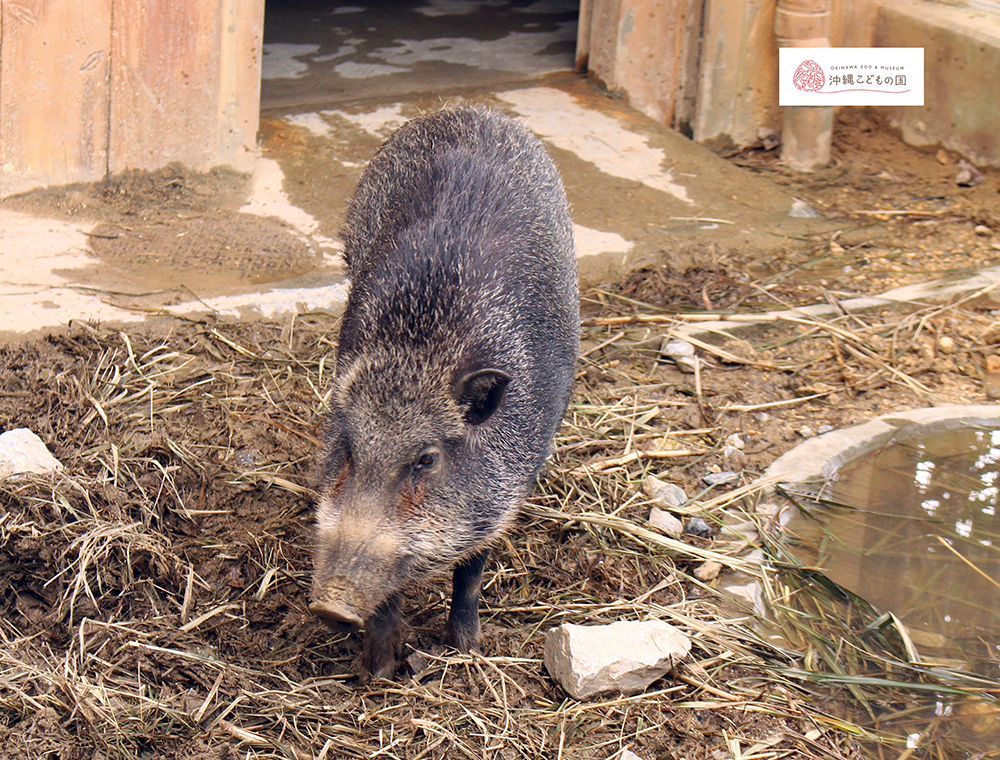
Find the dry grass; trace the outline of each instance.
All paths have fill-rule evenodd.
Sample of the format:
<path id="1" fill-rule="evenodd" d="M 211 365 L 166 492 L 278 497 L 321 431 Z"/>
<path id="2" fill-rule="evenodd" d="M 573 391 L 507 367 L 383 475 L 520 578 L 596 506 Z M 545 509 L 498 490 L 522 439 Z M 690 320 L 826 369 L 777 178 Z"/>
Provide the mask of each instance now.
<path id="1" fill-rule="evenodd" d="M 66 466 L 58 477 L 17 479 L 0 484 L 0 566 L 7 581 L 0 602 L 0 757 L 125 758 L 177 757 L 316 758 L 616 758 L 627 747 L 644 758 L 857 758 L 867 749 L 883 758 L 958 757 L 967 750 L 938 717 L 928 721 L 916 711 L 937 699 L 990 706 L 1000 681 L 910 662 L 903 628 L 794 562 L 773 534 L 773 514 L 753 474 L 795 441 L 771 442 L 751 457 L 740 486 L 720 494 L 699 481 L 733 431 L 762 443 L 760 411 L 792 428 L 803 420 L 826 420 L 837 407 L 873 399 L 912 406 L 968 392 L 978 382 L 961 373 L 996 345 L 992 321 L 970 307 L 913 306 L 908 312 L 766 323 L 739 341 L 709 336 L 698 343 L 705 363 L 698 378 L 664 371 L 658 347 L 680 321 L 597 292 L 586 327 L 579 391 L 555 444 L 552 462 L 518 529 L 501 548 L 485 582 L 484 655 L 454 655 L 436 645 L 445 594 L 439 586 L 415 590 L 408 600 L 409 648 L 424 652 L 426 667 L 397 681 L 358 686 L 352 672 L 357 640 L 332 636 L 304 612 L 309 572 L 310 464 L 333 362 L 334 319 L 317 313 L 280 325 L 183 324 L 158 337 L 77 324 L 68 336 L 0 352 L 0 425 L 35 428 Z M 691 661 L 641 695 L 578 704 L 551 682 L 540 663 L 544 631 L 560 622 L 595 623 L 654 616 L 670 621 L 694 639 Z M 718 526 L 740 524 L 752 542 L 724 530 L 711 539 L 670 539 L 645 523 L 651 505 L 640 484 L 650 474 L 684 485 L 693 500 L 682 511 Z M 699 581 L 693 572 L 709 560 L 758 583 L 774 614 L 769 624 L 717 594 L 719 580 Z M 945 330 L 958 342 L 954 372 L 934 376 L 927 342 Z M 910 720 L 935 748 L 907 755 Z M 776 399 L 768 378 L 790 378 Z"/>

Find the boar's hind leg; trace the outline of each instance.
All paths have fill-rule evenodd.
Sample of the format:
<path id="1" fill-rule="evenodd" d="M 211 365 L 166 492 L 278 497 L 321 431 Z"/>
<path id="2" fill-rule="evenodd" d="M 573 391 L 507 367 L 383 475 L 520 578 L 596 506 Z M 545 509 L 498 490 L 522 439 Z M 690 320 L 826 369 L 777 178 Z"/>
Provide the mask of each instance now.
<path id="1" fill-rule="evenodd" d="M 391 679 L 395 674 L 397 658 L 401 650 L 401 617 L 398 595 L 392 595 L 382 603 L 365 623 L 365 633 L 363 646 L 361 675 L 362 681 L 366 681 L 372 676 L 380 678 Z"/>
<path id="2" fill-rule="evenodd" d="M 453 574 L 453 595 L 450 613 L 445 633 L 445 643 L 463 652 L 478 649 L 480 636 L 479 603 L 483 570 L 489 556 L 488 549 L 470 557 L 456 567 Z"/>

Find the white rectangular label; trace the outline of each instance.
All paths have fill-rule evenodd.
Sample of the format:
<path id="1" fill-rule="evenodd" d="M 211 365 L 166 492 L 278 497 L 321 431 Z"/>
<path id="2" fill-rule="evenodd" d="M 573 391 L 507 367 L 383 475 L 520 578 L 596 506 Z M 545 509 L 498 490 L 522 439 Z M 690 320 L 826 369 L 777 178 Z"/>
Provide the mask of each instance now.
<path id="1" fill-rule="evenodd" d="M 922 106 L 924 102 L 924 48 L 805 48 L 783 47 L 779 49 L 779 106 L 834 106 L 843 105 L 866 106 Z"/>

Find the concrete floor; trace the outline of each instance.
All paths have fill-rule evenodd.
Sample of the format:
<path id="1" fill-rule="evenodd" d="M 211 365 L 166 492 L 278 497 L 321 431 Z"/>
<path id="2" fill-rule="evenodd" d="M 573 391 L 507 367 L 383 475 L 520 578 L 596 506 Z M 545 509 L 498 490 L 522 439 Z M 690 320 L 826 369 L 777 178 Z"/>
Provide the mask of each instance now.
<path id="1" fill-rule="evenodd" d="M 178 275 L 174 295 L 160 304 L 167 313 L 215 312 L 232 315 L 278 318 L 298 310 L 339 307 L 347 290 L 339 269 L 337 235 L 345 204 L 366 161 L 389 132 L 413 115 L 459 101 L 487 104 L 512 113 L 543 139 L 563 175 L 575 219 L 577 251 L 584 284 L 600 282 L 665 251 L 714 243 L 722 248 L 759 249 L 763 258 L 795 244 L 791 239 L 825 227 L 822 219 L 802 217 L 793 198 L 763 178 L 734 167 L 704 148 L 645 117 L 571 73 L 575 50 L 576 4 L 562 0 L 432 0 L 412 2 L 364 0 L 353 6 L 271 0 L 267 6 L 263 68 L 260 154 L 242 213 L 279 217 L 321 254 L 313 270 L 292 280 L 247 287 L 219 287 Z M 127 322 L 148 318 L 149 303 L 141 313 L 124 307 L 93 279 L 101 264 L 88 237 L 95 224 L 35 217 L 0 208 L 0 331 L 14 336 L 80 319 Z M 134 292 L 143 292 L 143 282 L 133 282 Z"/>

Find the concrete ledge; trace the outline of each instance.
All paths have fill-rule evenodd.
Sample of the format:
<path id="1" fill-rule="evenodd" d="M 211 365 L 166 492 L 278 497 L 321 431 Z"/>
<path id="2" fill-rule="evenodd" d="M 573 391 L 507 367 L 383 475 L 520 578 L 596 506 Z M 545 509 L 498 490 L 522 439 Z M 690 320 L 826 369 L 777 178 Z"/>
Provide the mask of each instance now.
<path id="1" fill-rule="evenodd" d="M 1000 426 L 1000 405 L 948 405 L 886 414 L 860 425 L 833 431 L 806 441 L 777 459 L 766 470 L 760 481 L 794 483 L 816 483 L 828 480 L 848 461 L 891 442 L 904 441 L 911 436 L 966 426 Z"/>
<path id="2" fill-rule="evenodd" d="M 892 0 L 877 8 L 873 45 L 877 47 L 923 47 L 925 57 L 925 94 L 923 107 L 901 107 L 881 109 L 895 126 L 901 129 L 905 141 L 917 146 L 940 144 L 958 152 L 979 165 L 1000 166 L 1000 130 L 997 123 L 997 105 L 1000 99 L 1000 18 L 965 8 L 918 0 Z"/>

